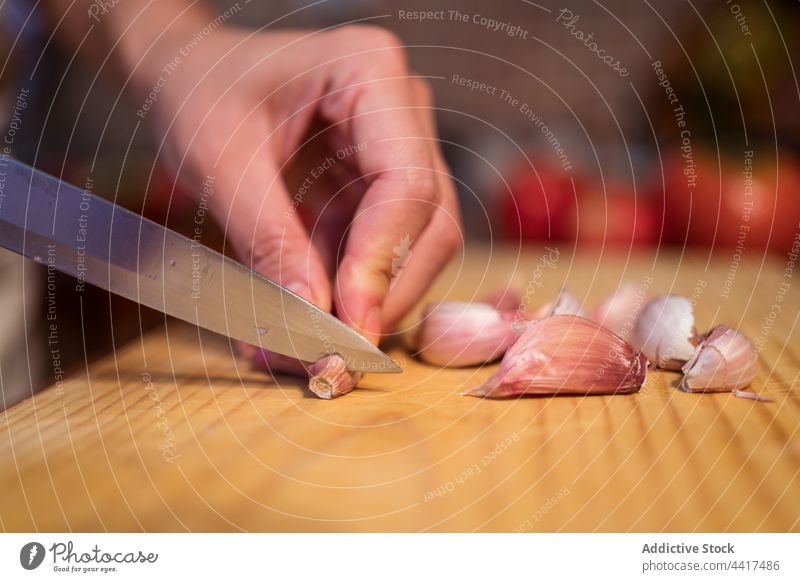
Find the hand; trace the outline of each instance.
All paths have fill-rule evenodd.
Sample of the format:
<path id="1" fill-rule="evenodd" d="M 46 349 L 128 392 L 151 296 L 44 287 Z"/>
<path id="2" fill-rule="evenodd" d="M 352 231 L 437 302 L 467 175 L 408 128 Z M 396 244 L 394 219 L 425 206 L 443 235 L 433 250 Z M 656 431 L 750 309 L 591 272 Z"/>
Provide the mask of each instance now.
<path id="1" fill-rule="evenodd" d="M 168 164 L 192 191 L 200 192 L 207 177 L 213 176 L 214 194 L 209 200 L 211 211 L 226 230 L 228 240 L 244 264 L 315 302 L 376 342 L 382 330 L 391 330 L 416 302 L 462 243 L 455 190 L 437 143 L 430 89 L 426 82 L 410 74 L 400 41 L 384 29 L 368 26 L 349 26 L 324 32 L 304 31 L 258 33 L 223 27 L 201 40 L 167 76 L 161 68 L 181 52 L 181 42 L 160 42 L 136 73 L 140 86 L 160 74 L 167 79 L 146 115 L 162 142 Z M 410 242 L 410 254 L 402 252 Z"/>

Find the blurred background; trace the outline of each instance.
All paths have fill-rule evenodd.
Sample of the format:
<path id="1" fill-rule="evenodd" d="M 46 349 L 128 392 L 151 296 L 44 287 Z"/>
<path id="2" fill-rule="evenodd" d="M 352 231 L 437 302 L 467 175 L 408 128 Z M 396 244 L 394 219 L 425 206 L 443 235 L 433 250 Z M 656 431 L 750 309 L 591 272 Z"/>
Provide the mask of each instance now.
<path id="1" fill-rule="evenodd" d="M 248 27 L 326 27 L 363 20 L 394 30 L 405 42 L 413 68 L 432 82 L 442 144 L 459 188 L 467 241 L 537 242 L 626 253 L 653 246 L 753 257 L 786 255 L 800 230 L 800 88 L 795 60 L 800 53 L 800 3 L 796 0 L 761 2 L 717 0 L 662 2 L 571 0 L 567 5 L 549 1 L 507 0 L 502 2 L 339 0 L 315 3 L 283 1 L 241 3 L 231 22 Z M 155 160 L 155 148 L 131 105 L 57 46 L 30 2 L 0 4 L 0 18 L 6 31 L 0 36 L 0 116 L 6 136 L 13 127 L 13 155 L 81 186 L 91 175 L 96 191 L 179 230 L 194 216 L 195 193 L 181 191 Z M 79 330 L 80 308 L 87 306 L 98 330 L 86 351 L 102 351 L 159 318 L 98 291 L 92 300 L 71 295 L 72 284 L 59 280 L 61 313 L 73 313 Z M 84 359 L 83 346 L 66 347 L 65 362 Z M 420 19 L 415 12 L 445 11 L 440 19 Z M 214 2 L 222 13 L 233 2 Z M 127 309 L 137 317 L 119 317 Z"/>

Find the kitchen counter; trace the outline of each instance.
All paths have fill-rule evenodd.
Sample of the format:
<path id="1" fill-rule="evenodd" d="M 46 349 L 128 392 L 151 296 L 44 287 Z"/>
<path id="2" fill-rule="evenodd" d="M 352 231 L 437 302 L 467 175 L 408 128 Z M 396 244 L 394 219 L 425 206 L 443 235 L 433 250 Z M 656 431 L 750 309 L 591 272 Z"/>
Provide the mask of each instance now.
<path id="1" fill-rule="evenodd" d="M 723 322 L 739 328 L 759 346 L 759 373 L 752 389 L 774 400 L 768 404 L 721 394 L 686 394 L 676 390 L 677 373 L 650 372 L 642 391 L 633 395 L 581 397 L 533 397 L 499 402 L 456 395 L 486 379 L 497 366 L 444 370 L 422 364 L 404 347 L 414 330 L 389 340 L 389 353 L 405 367 L 403 375 L 366 375 L 355 392 L 333 401 L 318 400 L 295 378 L 271 378 L 235 356 L 228 340 L 172 320 L 75 375 L 0 414 L 0 530 L 257 531 L 800 531 L 800 402 L 797 385 L 800 369 L 800 285 L 779 258 L 738 263 L 731 253 L 714 256 L 647 251 L 643 254 L 577 254 L 561 248 L 556 261 L 542 265 L 546 250 L 472 247 L 443 273 L 429 297 L 466 300 L 502 285 L 514 271 L 522 289 L 531 288 L 533 305 L 551 300 L 562 283 L 591 305 L 628 279 L 649 285 L 651 294 L 673 292 L 696 298 L 698 330 Z"/>

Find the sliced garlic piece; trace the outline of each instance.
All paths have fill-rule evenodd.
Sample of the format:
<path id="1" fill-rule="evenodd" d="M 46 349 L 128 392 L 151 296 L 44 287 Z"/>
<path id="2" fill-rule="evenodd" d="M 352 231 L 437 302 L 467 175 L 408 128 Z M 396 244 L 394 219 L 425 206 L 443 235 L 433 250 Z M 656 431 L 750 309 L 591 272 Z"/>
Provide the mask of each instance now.
<path id="1" fill-rule="evenodd" d="M 338 397 L 351 392 L 363 375 L 359 372 L 348 372 L 345 360 L 336 354 L 322 358 L 308 367 L 309 379 L 309 389 L 322 399 L 330 399 Z"/>

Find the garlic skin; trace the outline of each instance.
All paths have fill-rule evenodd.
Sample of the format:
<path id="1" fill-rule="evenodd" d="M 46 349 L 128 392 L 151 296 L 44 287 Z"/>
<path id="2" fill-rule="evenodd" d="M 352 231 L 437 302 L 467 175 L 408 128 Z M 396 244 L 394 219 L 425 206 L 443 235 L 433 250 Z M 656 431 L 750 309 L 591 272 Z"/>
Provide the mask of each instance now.
<path id="1" fill-rule="evenodd" d="M 477 365 L 492 361 L 502 356 L 519 335 L 513 314 L 504 314 L 486 303 L 444 302 L 436 305 L 429 306 L 425 311 L 417 339 L 418 355 L 425 362 L 440 366 L 459 367 Z"/>
<path id="2" fill-rule="evenodd" d="M 646 304 L 641 310 L 635 322 L 631 339 L 632 345 L 643 352 L 657 367 L 669 370 L 679 370 L 694 354 L 697 341 L 692 304 L 687 298 L 670 295 L 655 298 Z"/>
<path id="3" fill-rule="evenodd" d="M 532 319 L 536 320 L 557 315 L 574 315 L 582 317 L 586 317 L 586 313 L 581 302 L 564 287 L 560 291 L 558 296 L 553 302 L 543 305 L 533 313 Z"/>
<path id="4" fill-rule="evenodd" d="M 740 332 L 725 325 L 719 325 L 709 332 L 697 347 L 693 356 L 683 367 L 684 377 L 680 387 L 687 392 L 738 392 L 750 385 L 757 372 L 757 355 L 751 342 Z M 752 398 L 746 394 L 740 397 Z"/>
<path id="5" fill-rule="evenodd" d="M 773 399 L 749 391 L 743 390 L 734 390 L 733 393 L 735 397 L 761 402 L 766 402 L 770 403 L 773 402 Z"/>
<path id="6" fill-rule="evenodd" d="M 505 397 L 526 394 L 548 395 L 559 394 L 576 394 L 580 395 L 630 393 L 638 391 L 644 382 L 648 363 L 647 358 L 614 333 L 590 320 L 572 315 L 555 315 L 532 323 L 506 353 L 497 372 L 482 385 L 462 394 L 487 397 Z"/>
<path id="7" fill-rule="evenodd" d="M 310 376 L 308 386 L 311 391 L 322 399 L 333 399 L 348 393 L 353 390 L 363 374 L 359 372 L 348 372 L 345 360 L 338 355 L 334 354 L 325 357 L 310 365 L 308 371 Z"/>
<path id="8" fill-rule="evenodd" d="M 592 309 L 591 314 L 591 319 L 624 338 L 630 335 L 642 305 L 641 285 L 630 281 L 623 284 L 614 292 Z"/>

